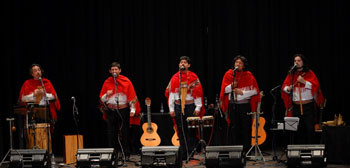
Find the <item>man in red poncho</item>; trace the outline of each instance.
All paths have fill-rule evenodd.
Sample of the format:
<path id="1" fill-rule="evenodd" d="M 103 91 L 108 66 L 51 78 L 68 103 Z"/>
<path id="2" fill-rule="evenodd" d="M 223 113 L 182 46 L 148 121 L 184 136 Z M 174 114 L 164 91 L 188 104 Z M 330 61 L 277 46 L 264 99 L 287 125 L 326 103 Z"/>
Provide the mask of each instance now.
<path id="1" fill-rule="evenodd" d="M 297 143 L 312 143 L 312 139 L 314 134 L 315 114 L 315 103 L 320 106 L 324 103 L 324 98 L 320 88 L 320 84 L 317 77 L 314 73 L 307 65 L 305 58 L 302 54 L 294 54 L 294 65 L 291 69 L 284 82 L 283 81 L 281 96 L 284 102 L 286 110 L 286 114 L 289 118 L 292 116 L 300 118 L 298 128 Z"/>
<path id="2" fill-rule="evenodd" d="M 181 56 L 179 64 L 179 72 L 173 75 L 165 91 L 165 95 L 168 99 L 168 104 L 169 108 L 170 116 L 174 118 L 180 143 L 180 147 L 181 155 L 183 160 L 187 159 L 187 157 L 195 147 L 198 140 L 196 138 L 197 129 L 188 128 L 187 118 L 196 116 L 201 117 L 204 115 L 204 110 L 202 101 L 203 93 L 201 84 L 197 75 L 193 72 L 189 71 L 190 65 L 190 58 L 187 56 Z M 181 83 L 181 88 L 179 87 Z"/>
<path id="3" fill-rule="evenodd" d="M 100 99 L 105 108 L 103 115 L 103 117 L 107 122 L 108 146 L 114 148 L 118 151 L 122 152 L 124 161 L 128 161 L 130 154 L 129 143 L 130 139 L 129 130 L 130 125 L 133 124 L 139 125 L 139 115 L 141 109 L 133 85 L 130 80 L 126 76 L 120 75 L 121 69 L 119 62 L 113 62 L 110 66 L 109 72 L 111 76 L 105 80 L 100 93 Z M 121 141 L 121 144 L 117 143 Z"/>
<path id="4" fill-rule="evenodd" d="M 252 121 L 252 116 L 246 114 L 252 112 L 256 112 L 258 102 L 260 101 L 259 96 L 259 89 L 255 78 L 251 72 L 247 70 L 248 62 L 246 58 L 241 55 L 237 55 L 233 61 L 234 65 L 234 69 L 229 69 L 225 74 L 222 81 L 220 96 L 221 103 L 221 107 L 223 111 L 226 115 L 228 124 L 228 133 L 227 135 L 228 145 L 243 145 L 245 153 L 248 151 L 251 143 Z"/>
<path id="5" fill-rule="evenodd" d="M 51 82 L 47 78 L 42 78 L 42 74 L 43 70 L 39 64 L 32 64 L 29 70 L 31 75 L 34 79 L 29 79 L 24 82 L 20 91 L 19 97 L 18 101 L 20 106 L 21 105 L 25 106 L 29 109 L 34 110 L 34 108 L 39 109 L 39 108 L 48 107 L 49 114 L 44 111 L 36 111 L 34 119 L 36 123 L 45 122 L 52 122 L 51 129 L 52 130 L 54 124 L 57 119 L 57 114 L 56 112 L 60 110 L 60 103 L 55 90 Z M 38 114 L 43 112 L 46 114 Z M 32 120 L 27 122 L 30 124 Z M 29 118 L 33 118 L 30 115 Z M 47 107 L 47 102 L 49 104 Z M 44 94 L 46 91 L 46 95 Z"/>

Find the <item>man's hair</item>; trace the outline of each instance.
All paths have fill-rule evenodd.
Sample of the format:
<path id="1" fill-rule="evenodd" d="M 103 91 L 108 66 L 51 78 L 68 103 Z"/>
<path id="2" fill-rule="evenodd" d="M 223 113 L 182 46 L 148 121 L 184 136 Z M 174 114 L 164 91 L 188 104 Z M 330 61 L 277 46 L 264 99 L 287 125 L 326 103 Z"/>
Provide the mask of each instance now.
<path id="1" fill-rule="evenodd" d="M 302 72 L 307 72 L 311 69 L 309 67 L 307 58 L 303 55 L 305 54 L 297 53 L 298 54 L 294 54 L 293 59 L 293 63 L 296 57 L 300 57 L 303 62 L 303 68 Z"/>
<path id="2" fill-rule="evenodd" d="M 178 59 L 181 61 L 182 60 L 186 60 L 188 64 L 189 63 L 190 64 L 191 63 L 191 59 L 187 56 L 182 56 Z"/>
<path id="3" fill-rule="evenodd" d="M 113 67 L 118 67 L 120 70 L 121 66 L 120 68 L 120 63 L 118 62 L 112 62 L 109 68 L 110 69 Z"/>
<path id="4" fill-rule="evenodd" d="M 38 66 L 40 68 L 42 75 L 44 71 L 42 68 L 40 64 L 33 63 L 30 67 L 29 69 L 29 73 L 31 76 L 33 72 L 32 69 L 34 66 Z"/>
<path id="5" fill-rule="evenodd" d="M 247 70 L 248 66 L 248 61 L 246 57 L 242 55 L 237 55 L 233 60 L 232 64 L 233 62 L 233 69 L 234 67 L 235 62 L 239 59 L 242 60 L 243 64 L 244 62 L 244 66 L 243 70 Z"/>

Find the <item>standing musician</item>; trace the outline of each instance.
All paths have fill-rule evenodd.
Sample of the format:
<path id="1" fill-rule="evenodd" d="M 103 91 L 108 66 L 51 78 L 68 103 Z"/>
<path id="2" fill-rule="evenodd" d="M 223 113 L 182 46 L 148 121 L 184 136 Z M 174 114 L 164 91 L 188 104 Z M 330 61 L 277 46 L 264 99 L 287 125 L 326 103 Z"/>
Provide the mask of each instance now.
<path id="1" fill-rule="evenodd" d="M 60 103 L 55 90 L 51 82 L 46 78 L 42 78 L 43 70 L 39 64 L 32 64 L 29 70 L 30 75 L 34 78 L 26 80 L 23 84 L 19 94 L 19 100 L 18 98 L 19 105 L 23 105 L 28 106 L 31 104 L 36 107 L 44 107 L 43 109 L 49 108 L 47 109 L 51 112 L 46 116 L 46 110 L 44 110 L 45 115 L 41 114 L 41 118 L 35 118 L 35 123 L 44 122 L 50 122 L 55 123 L 57 120 L 57 115 L 56 111 L 60 111 Z M 39 115 L 39 111 L 37 111 L 34 115 Z M 50 139 L 52 137 L 47 137 Z M 44 115 L 46 118 L 43 118 Z"/>
<path id="2" fill-rule="evenodd" d="M 113 62 L 110 66 L 109 72 L 111 76 L 105 80 L 100 93 L 100 99 L 103 105 L 103 117 L 107 124 L 108 146 L 116 149 L 116 151 L 122 152 L 123 156 L 123 161 L 128 161 L 130 156 L 129 133 L 129 126 L 135 124 L 139 124 L 140 105 L 135 92 L 133 85 L 130 80 L 126 76 L 120 75 L 121 69 L 119 62 Z M 118 163 L 119 165 L 122 163 Z"/>
<path id="3" fill-rule="evenodd" d="M 234 68 L 227 71 L 223 77 L 220 95 L 221 107 L 227 118 L 227 122 L 229 127 L 227 133 L 227 145 L 243 145 L 244 153 L 248 151 L 251 143 L 252 121 L 252 117 L 246 113 L 252 112 L 256 112 L 259 99 L 258 92 L 259 94 L 259 89 L 255 78 L 251 72 L 247 70 L 248 62 L 246 58 L 241 55 L 237 55 L 233 60 Z"/>
<path id="4" fill-rule="evenodd" d="M 286 115 L 289 117 L 293 116 L 300 118 L 298 127 L 297 142 L 298 143 L 308 144 L 312 143 L 312 139 L 314 134 L 315 114 L 315 108 L 314 104 L 320 105 L 324 102 L 324 98 L 320 88 L 320 84 L 316 76 L 313 71 L 309 68 L 307 64 L 306 59 L 303 54 L 295 54 L 293 58 L 294 60 L 294 66 L 290 70 L 290 74 L 288 74 L 283 84 L 282 89 L 281 96 L 284 102 L 286 110 Z"/>
<path id="5" fill-rule="evenodd" d="M 203 93 L 201 84 L 197 75 L 193 72 L 189 71 L 191 59 L 187 56 L 181 56 L 179 64 L 179 72 L 173 75 L 165 91 L 165 95 L 168 99 L 168 104 L 169 108 L 170 116 L 174 118 L 177 127 L 177 131 L 180 142 L 180 150 L 182 153 L 181 155 L 183 160 L 187 159 L 187 157 L 194 148 L 197 141 L 196 136 L 197 129 L 189 129 L 186 121 L 188 117 L 197 116 L 204 116 L 203 98 L 202 100 Z"/>

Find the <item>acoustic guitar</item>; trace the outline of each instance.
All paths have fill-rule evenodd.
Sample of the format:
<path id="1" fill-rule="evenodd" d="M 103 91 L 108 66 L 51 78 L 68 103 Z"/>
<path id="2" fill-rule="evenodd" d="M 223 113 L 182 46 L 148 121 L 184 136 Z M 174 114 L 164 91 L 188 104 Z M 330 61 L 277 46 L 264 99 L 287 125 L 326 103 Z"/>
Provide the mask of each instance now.
<path id="1" fill-rule="evenodd" d="M 259 95 L 260 97 L 260 102 L 258 103 L 257 110 L 257 115 L 254 115 L 253 121 L 252 124 L 252 138 L 251 145 L 255 145 L 256 137 L 255 139 L 256 133 L 256 129 L 258 132 L 257 144 L 260 145 L 264 143 L 266 139 L 266 131 L 264 130 L 264 126 L 266 122 L 266 120 L 262 117 L 260 116 L 261 112 L 261 100 L 264 95 L 262 90 Z M 255 121 L 256 117 L 254 116 L 257 116 L 258 120 L 258 122 Z M 257 130 L 256 127 L 256 123 L 258 123 L 258 125 Z"/>
<path id="2" fill-rule="evenodd" d="M 144 132 L 140 140 L 142 145 L 145 146 L 158 146 L 161 142 L 161 140 L 158 134 L 157 133 L 158 126 L 154 123 L 151 122 L 151 107 L 150 109 L 151 103 L 151 99 L 147 97 L 145 101 L 145 103 L 147 107 L 147 116 L 148 122 L 143 124 L 142 127 L 142 128 Z"/>
<path id="3" fill-rule="evenodd" d="M 173 128 L 175 132 L 172 138 L 172 144 L 175 146 L 180 146 L 179 138 L 177 134 L 177 128 L 175 124 Z"/>

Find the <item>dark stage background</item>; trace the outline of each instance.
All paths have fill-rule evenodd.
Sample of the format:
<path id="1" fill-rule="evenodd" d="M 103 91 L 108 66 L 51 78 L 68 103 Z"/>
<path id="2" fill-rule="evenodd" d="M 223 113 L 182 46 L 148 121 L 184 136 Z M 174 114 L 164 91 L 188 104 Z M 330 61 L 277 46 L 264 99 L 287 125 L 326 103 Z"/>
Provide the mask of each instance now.
<path id="1" fill-rule="evenodd" d="M 192 58 L 191 70 L 197 73 L 202 83 L 205 95 L 208 99 L 208 103 L 214 103 L 215 97 L 219 92 L 223 75 L 231 66 L 233 57 L 237 54 L 243 54 L 248 58 L 250 69 L 257 79 L 260 89 L 266 93 L 262 107 L 269 126 L 271 119 L 272 97 L 268 92 L 276 86 L 282 84 L 289 68 L 293 64 L 292 55 L 298 52 L 304 53 L 309 60 L 311 67 L 319 78 L 325 96 L 328 100 L 324 120 L 331 120 L 334 113 L 342 113 L 346 121 L 350 124 L 345 107 L 346 100 L 345 91 L 348 87 L 343 80 L 346 76 L 345 65 L 346 53 L 345 44 L 348 18 L 345 0 L 326 0 L 322 1 L 288 0 L 283 1 L 267 0 L 252 1 L 242 0 L 222 0 L 218 1 L 200 0 L 126 0 L 122 1 L 108 0 L 62 0 L 56 1 L 38 0 L 34 1 L 20 0 L 5 0 L 2 7 L 4 16 L 2 21 L 3 35 L 3 45 L 1 65 L 2 72 L 3 94 L 1 102 L 0 123 L 0 156 L 7 151 L 9 142 L 7 117 L 12 116 L 13 107 L 16 103 L 22 83 L 29 78 L 28 69 L 32 63 L 40 63 L 45 71 L 44 76 L 51 80 L 57 92 L 62 105 L 54 136 L 54 153 L 62 154 L 63 135 L 76 133 L 72 115 L 72 96 L 76 97 L 80 115 L 79 130 L 84 136 L 84 147 L 106 147 L 105 124 L 98 109 L 98 96 L 104 80 L 108 77 L 108 65 L 115 60 L 122 64 L 122 74 L 126 75 L 133 83 L 142 106 L 142 111 L 146 111 L 144 99 L 149 96 L 152 100 L 152 112 L 159 112 L 160 103 L 166 104 L 164 91 L 171 77 L 178 69 L 179 56 L 186 55 Z M 279 98 L 275 119 L 281 119 L 284 114 L 283 104 Z"/>

